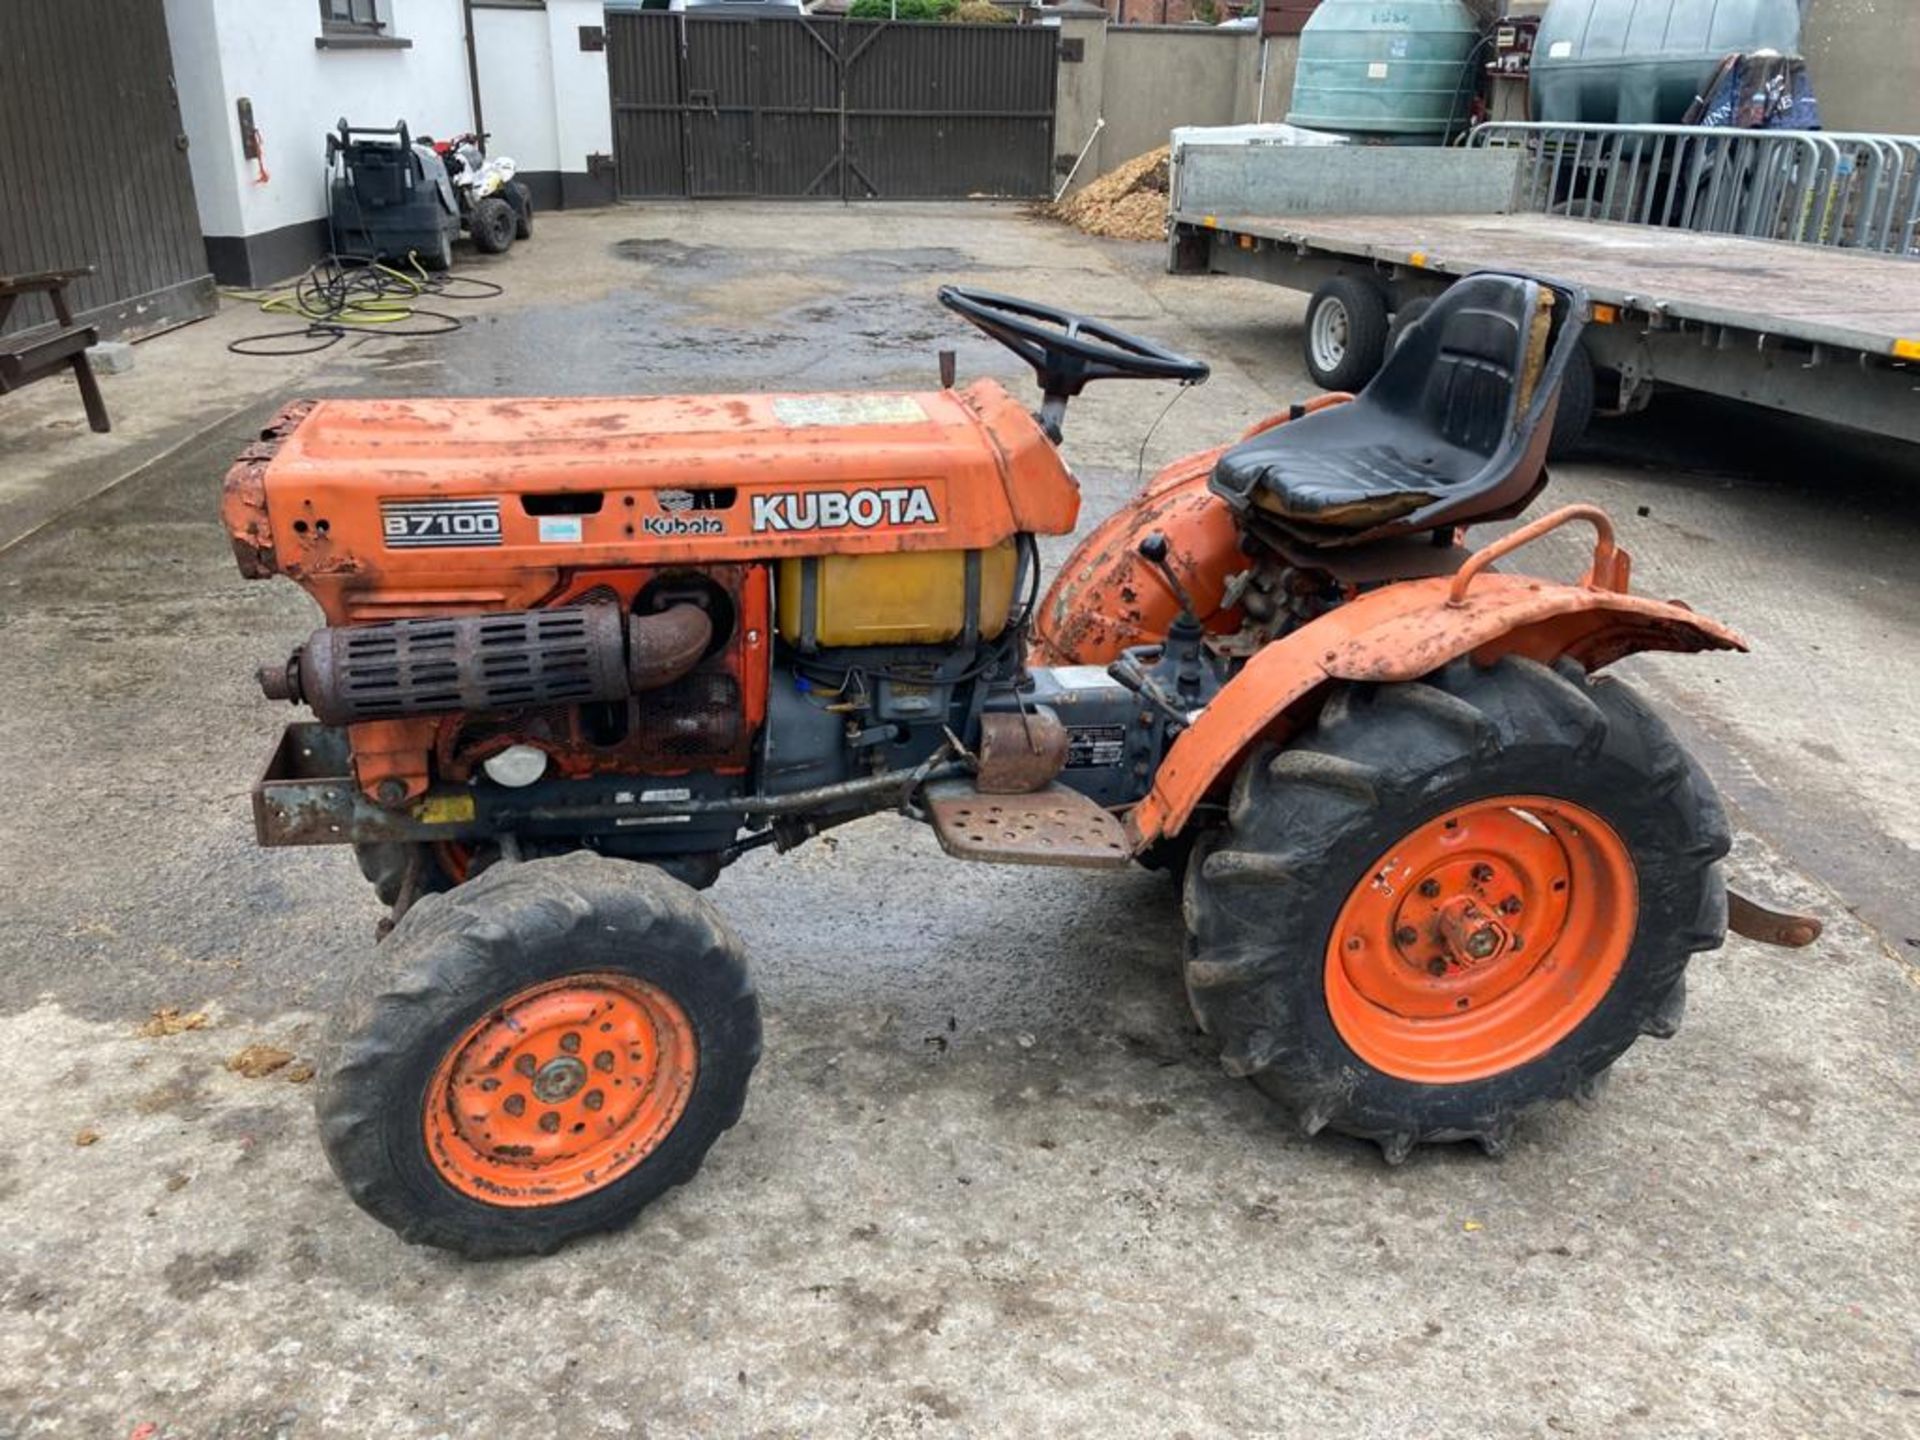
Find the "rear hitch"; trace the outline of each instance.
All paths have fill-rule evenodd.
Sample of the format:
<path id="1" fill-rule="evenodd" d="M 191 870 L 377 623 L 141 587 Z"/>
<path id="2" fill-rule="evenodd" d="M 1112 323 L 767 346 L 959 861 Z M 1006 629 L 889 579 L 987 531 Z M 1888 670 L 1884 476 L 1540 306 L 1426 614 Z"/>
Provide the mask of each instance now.
<path id="1" fill-rule="evenodd" d="M 1729 889 L 1727 893 L 1729 930 L 1755 942 L 1785 948 L 1804 948 L 1814 943 L 1823 932 L 1823 923 L 1815 917 L 1770 909 Z"/>

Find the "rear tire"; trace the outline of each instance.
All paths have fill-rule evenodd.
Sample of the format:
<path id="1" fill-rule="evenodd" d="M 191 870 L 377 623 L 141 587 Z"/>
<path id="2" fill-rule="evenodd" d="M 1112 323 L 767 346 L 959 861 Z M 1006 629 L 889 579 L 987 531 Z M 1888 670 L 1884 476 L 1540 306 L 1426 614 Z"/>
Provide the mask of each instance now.
<path id="1" fill-rule="evenodd" d="M 1504 1150 L 1518 1115 L 1550 1100 L 1587 1094 L 1639 1035 L 1671 1036 L 1683 1012 L 1688 958 L 1723 943 L 1728 912 L 1719 861 L 1729 847 L 1728 825 L 1711 785 L 1659 719 L 1622 683 L 1509 657 L 1486 669 L 1462 660 L 1416 684 L 1348 687 L 1331 697 L 1314 729 L 1294 745 L 1257 749 L 1237 776 L 1226 826 L 1203 837 L 1187 877 L 1188 993 L 1198 1021 L 1221 1042 L 1223 1064 L 1290 1110 L 1308 1135 L 1326 1127 L 1377 1141 L 1395 1164 L 1417 1143 L 1473 1139 L 1492 1154 Z M 1453 948 L 1436 913 L 1454 904 L 1503 943 L 1473 958 Z M 1565 857 L 1557 878 L 1508 863 L 1494 837 L 1505 833 L 1517 849 Z M 1607 871 L 1608 835 L 1629 869 Z M 1476 909 L 1454 887 L 1478 889 L 1488 908 Z M 1365 921 L 1370 908 L 1389 918 L 1384 932 Z M 1447 822 L 1467 814 L 1464 833 Z"/>
<path id="2" fill-rule="evenodd" d="M 513 182 L 514 197 L 513 206 L 516 218 L 515 237 L 518 241 L 530 238 L 533 232 L 534 204 L 530 188 L 523 183 Z"/>
<path id="3" fill-rule="evenodd" d="M 706 900 L 656 870 L 584 852 L 493 867 L 466 884 L 415 904 L 357 977 L 333 1028 L 316 1104 L 329 1162 L 356 1203 L 404 1239 L 478 1257 L 548 1253 L 577 1236 L 623 1227 L 663 1191 L 689 1180 L 717 1138 L 737 1121 L 760 1049 L 760 1016 L 738 943 Z"/>
<path id="4" fill-rule="evenodd" d="M 1389 321 L 1386 297 L 1378 285 L 1348 275 L 1331 280 L 1315 292 L 1308 305 L 1303 348 L 1308 370 L 1315 382 L 1325 390 L 1356 392 L 1364 388 L 1380 368 L 1387 352 Z"/>

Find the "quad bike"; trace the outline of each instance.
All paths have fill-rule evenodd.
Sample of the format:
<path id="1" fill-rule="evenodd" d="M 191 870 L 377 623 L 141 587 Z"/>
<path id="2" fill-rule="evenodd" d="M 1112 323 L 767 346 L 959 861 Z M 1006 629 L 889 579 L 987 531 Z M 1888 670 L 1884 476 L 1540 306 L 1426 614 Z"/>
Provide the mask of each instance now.
<path id="1" fill-rule="evenodd" d="M 1203 381 L 1205 364 L 1048 305 L 947 286 L 940 301 L 1032 365 L 1044 398 L 1033 415 L 993 380 L 917 393 L 303 402 L 285 409 L 228 474 L 223 511 L 242 572 L 303 584 L 327 621 L 261 684 L 318 717 L 288 727 L 253 798 L 263 844 L 351 843 L 392 919 L 341 1013 L 317 1099 L 324 1147 L 355 1201 L 406 1238 L 476 1255 L 534 1252 L 622 1223 L 693 1170 L 740 1113 L 761 1030 L 741 947 L 699 889 L 749 849 L 790 847 L 882 809 L 924 820 L 953 857 L 990 863 L 1164 867 L 1183 874 L 1188 998 L 1229 1073 L 1250 1078 L 1304 1126 L 1371 1138 L 1396 1162 L 1418 1143 L 1469 1140 L 1498 1153 L 1528 1108 L 1589 1091 L 1639 1035 L 1671 1036 L 1681 1017 L 1689 957 L 1723 944 L 1728 825 L 1707 777 L 1630 687 L 1591 673 L 1634 651 L 1740 650 L 1736 634 L 1683 606 L 1629 593 L 1629 562 L 1601 511 L 1574 505 L 1472 551 L 1463 526 L 1518 514 L 1537 493 L 1561 375 L 1585 321 L 1582 295 L 1535 279 L 1487 273 L 1437 298 L 1362 396 L 1322 396 L 1167 468 L 1087 539 L 1042 599 L 1033 538 L 1073 529 L 1078 490 L 1057 449 L 1067 403 L 1095 380 Z M 1574 584 L 1494 569 L 1540 535 L 1577 523 L 1596 535 L 1590 569 Z M 1815 926 L 1739 904 L 1741 933 L 1804 944 Z"/>
<path id="2" fill-rule="evenodd" d="M 446 141 L 427 141 L 444 162 L 458 201 L 461 227 L 468 231 L 478 251 L 489 254 L 505 253 L 516 239 L 530 238 L 533 226 L 532 192 L 525 183 L 515 180 L 516 166 L 512 158 L 486 155 L 486 136 L 467 133 Z"/>

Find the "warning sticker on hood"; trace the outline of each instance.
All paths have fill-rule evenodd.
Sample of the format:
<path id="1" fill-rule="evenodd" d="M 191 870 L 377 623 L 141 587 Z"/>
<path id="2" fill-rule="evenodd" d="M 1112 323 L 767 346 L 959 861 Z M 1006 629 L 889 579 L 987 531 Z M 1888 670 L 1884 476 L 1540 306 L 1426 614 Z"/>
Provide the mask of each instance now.
<path id="1" fill-rule="evenodd" d="M 923 407 L 911 395 L 831 395 L 778 397 L 771 403 L 775 418 L 783 425 L 795 428 L 841 426 L 909 424 L 924 422 L 928 417 Z"/>

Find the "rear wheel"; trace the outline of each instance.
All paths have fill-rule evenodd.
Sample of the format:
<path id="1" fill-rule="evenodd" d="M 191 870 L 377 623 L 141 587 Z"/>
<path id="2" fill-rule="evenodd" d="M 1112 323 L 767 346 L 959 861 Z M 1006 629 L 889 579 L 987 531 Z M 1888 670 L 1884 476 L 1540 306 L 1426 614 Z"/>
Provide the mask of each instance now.
<path id="1" fill-rule="evenodd" d="M 1684 972 L 1691 954 L 1721 945 L 1727 920 L 1720 864 L 1730 836 L 1712 787 L 1658 718 L 1621 683 L 1511 657 L 1485 669 L 1461 661 L 1417 684 L 1350 688 L 1333 696 L 1314 730 L 1295 745 L 1256 752 L 1238 776 L 1225 829 L 1208 837 L 1187 878 L 1188 992 L 1198 1019 L 1221 1042 L 1223 1064 L 1292 1110 L 1308 1134 L 1326 1127 L 1376 1140 L 1392 1162 L 1422 1141 L 1476 1140 L 1492 1153 L 1504 1149 L 1517 1116 L 1533 1105 L 1587 1092 L 1639 1035 L 1671 1036 L 1684 1010 Z"/>
<path id="2" fill-rule="evenodd" d="M 406 1239 L 477 1256 L 547 1253 L 579 1235 L 621 1227 L 664 1191 L 690 1178 L 713 1143 L 739 1116 L 760 1046 L 759 1012 L 738 945 L 707 901 L 654 869 L 584 852 L 502 866 L 412 907 L 366 967 L 338 1018 L 317 1102 L 328 1160 L 357 1204 Z"/>
<path id="3" fill-rule="evenodd" d="M 1389 322 L 1386 298 L 1379 286 L 1362 279 L 1344 275 L 1328 282 L 1313 294 L 1308 307 L 1305 331 L 1305 360 L 1314 382 L 1326 390 L 1359 392 L 1377 373 L 1387 353 Z"/>
<path id="4" fill-rule="evenodd" d="M 532 192 L 528 186 L 520 182 L 513 182 L 513 206 L 516 218 L 515 238 L 521 240 L 530 238 L 533 232 L 533 223 L 534 217 Z"/>

